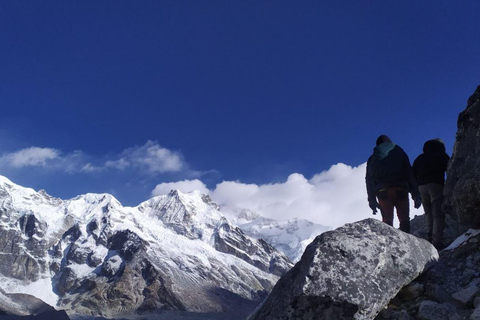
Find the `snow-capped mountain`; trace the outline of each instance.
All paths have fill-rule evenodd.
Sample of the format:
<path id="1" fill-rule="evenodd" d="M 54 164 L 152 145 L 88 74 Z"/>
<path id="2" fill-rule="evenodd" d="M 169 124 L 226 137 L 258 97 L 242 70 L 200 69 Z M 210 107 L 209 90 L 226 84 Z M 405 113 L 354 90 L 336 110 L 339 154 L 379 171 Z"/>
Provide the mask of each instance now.
<path id="1" fill-rule="evenodd" d="M 36 191 L 16 185 L 6 178 L 0 176 L 0 288 L 8 294 L 23 293 L 31 295 L 69 313 L 110 317 L 173 310 L 193 312 L 216 312 L 229 311 L 241 315 L 250 310 L 268 293 L 280 276 L 292 266 L 287 257 L 265 242 L 248 236 L 238 227 L 231 225 L 209 198 L 197 192 L 186 194 L 176 191 L 149 200 L 136 207 L 124 207 L 110 194 L 85 194 L 69 200 L 54 199 L 44 191 Z"/>
<path id="2" fill-rule="evenodd" d="M 310 221 L 296 218 L 282 221 L 266 218 L 256 213 L 246 209 L 242 209 L 237 218 L 232 221 L 234 223 L 249 236 L 259 239 L 263 239 L 288 256 L 293 263 L 299 261 L 307 245 L 311 243 L 317 236 L 324 232 L 333 229 Z"/>

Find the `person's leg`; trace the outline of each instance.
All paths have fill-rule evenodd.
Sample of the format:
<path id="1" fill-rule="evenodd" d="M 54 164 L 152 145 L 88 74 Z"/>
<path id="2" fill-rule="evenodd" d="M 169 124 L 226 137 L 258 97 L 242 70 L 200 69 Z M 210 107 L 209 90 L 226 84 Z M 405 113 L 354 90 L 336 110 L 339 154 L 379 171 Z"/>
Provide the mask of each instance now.
<path id="1" fill-rule="evenodd" d="M 387 189 L 383 189 L 378 192 L 377 193 L 377 197 L 380 208 L 381 209 L 382 219 L 383 222 L 389 224 L 387 225 L 393 226 L 393 216 L 394 206 L 391 199 L 390 199 L 388 191 L 388 187 Z"/>
<path id="2" fill-rule="evenodd" d="M 442 239 L 443 241 L 443 235 L 445 224 L 445 216 L 442 209 L 443 195 L 443 186 L 438 184 L 430 184 L 429 186 L 432 203 L 433 228 L 432 237 L 432 242 L 435 247 L 439 248 L 443 246 Z"/>
<path id="3" fill-rule="evenodd" d="M 397 210 L 397 214 L 399 221 L 400 226 L 400 230 L 410 234 L 409 204 L 408 197 L 408 192 L 405 188 L 396 187 L 392 192 L 392 197 L 394 197 L 394 204 Z"/>
<path id="4" fill-rule="evenodd" d="M 422 201 L 422 205 L 424 209 L 427 232 L 427 241 L 431 242 L 432 244 L 433 224 L 433 220 L 434 218 L 432 212 L 432 205 L 429 185 L 422 185 L 418 187 L 421 195 Z"/>

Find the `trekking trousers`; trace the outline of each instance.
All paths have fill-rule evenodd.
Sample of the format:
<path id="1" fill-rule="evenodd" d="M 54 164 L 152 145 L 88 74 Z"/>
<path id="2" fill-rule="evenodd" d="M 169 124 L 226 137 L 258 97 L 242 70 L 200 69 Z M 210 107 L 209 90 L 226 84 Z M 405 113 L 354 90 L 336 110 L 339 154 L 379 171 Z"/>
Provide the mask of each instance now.
<path id="1" fill-rule="evenodd" d="M 400 224 L 400 230 L 409 233 L 410 229 L 409 208 L 408 191 L 404 188 L 396 186 L 391 187 L 387 187 L 378 191 L 377 196 L 382 215 L 382 221 L 393 227 L 394 209 L 396 209 L 397 214 Z"/>
<path id="2" fill-rule="evenodd" d="M 442 243 L 444 229 L 445 227 L 445 215 L 442 209 L 443 195 L 443 186 L 439 184 L 430 183 L 423 185 L 419 186 L 419 190 L 421 195 L 422 200 L 422 204 L 425 212 L 427 229 L 427 240 L 433 244 L 438 245 Z"/>

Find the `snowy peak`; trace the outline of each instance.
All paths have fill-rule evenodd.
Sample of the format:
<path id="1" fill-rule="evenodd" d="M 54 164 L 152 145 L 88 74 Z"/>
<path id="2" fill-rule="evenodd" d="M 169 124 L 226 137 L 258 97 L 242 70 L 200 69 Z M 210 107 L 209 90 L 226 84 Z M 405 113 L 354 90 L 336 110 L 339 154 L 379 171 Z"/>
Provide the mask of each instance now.
<path id="1" fill-rule="evenodd" d="M 66 212 L 68 212 L 74 216 L 78 219 L 82 219 L 89 220 L 93 217 L 97 217 L 102 216 L 107 213 L 113 210 L 121 210 L 122 206 L 120 202 L 116 198 L 109 194 L 101 194 L 87 193 L 89 194 L 80 195 L 70 200 L 66 201 Z"/>
<path id="2" fill-rule="evenodd" d="M 296 262 L 299 260 L 307 245 L 312 242 L 315 237 L 324 232 L 333 229 L 307 220 L 297 218 L 281 221 L 271 219 L 263 217 L 256 213 L 249 210 L 242 210 L 235 222 L 245 233 L 254 238 L 263 239 L 288 256 L 291 261 Z"/>
<path id="3" fill-rule="evenodd" d="M 198 191 L 185 194 L 177 190 L 172 190 L 169 194 L 155 197 L 139 205 L 138 210 L 151 216 L 155 216 L 167 225 L 173 226 L 184 225 L 190 226 L 195 225 L 203 229 L 214 228 L 228 221 L 218 209 L 218 206 L 206 195 L 202 194 Z M 198 235 L 194 236 L 191 232 L 185 231 L 187 235 L 198 239 Z"/>
<path id="4" fill-rule="evenodd" d="M 0 196 L 1 198 L 0 205 L 6 206 L 9 205 L 13 205 L 26 211 L 31 210 L 41 205 L 57 205 L 63 201 L 53 197 L 49 195 L 43 190 L 37 192 L 30 188 L 26 188 L 18 185 L 14 183 L 4 176 L 0 176 Z"/>
<path id="5" fill-rule="evenodd" d="M 246 223 L 257 219 L 262 217 L 259 214 L 248 209 L 242 209 L 237 219 L 237 223 Z"/>

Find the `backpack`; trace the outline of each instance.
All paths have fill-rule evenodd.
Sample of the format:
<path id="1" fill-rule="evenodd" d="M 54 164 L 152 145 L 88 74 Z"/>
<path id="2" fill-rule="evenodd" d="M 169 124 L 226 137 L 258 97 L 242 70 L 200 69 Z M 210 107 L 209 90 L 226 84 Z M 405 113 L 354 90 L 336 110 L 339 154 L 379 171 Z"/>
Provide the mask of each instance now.
<path id="1" fill-rule="evenodd" d="M 406 166 L 405 168 L 405 163 L 406 155 L 403 150 L 403 149 L 395 145 L 391 149 L 387 150 L 379 150 L 372 155 L 370 163 L 371 176 L 374 182 L 391 183 L 400 183 L 408 180 Z M 387 151 L 385 152 L 379 152 L 381 151 Z"/>

